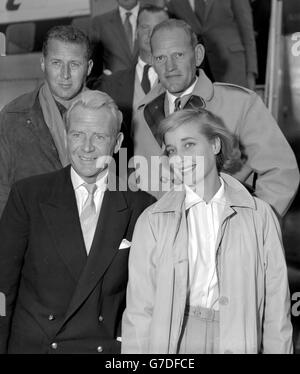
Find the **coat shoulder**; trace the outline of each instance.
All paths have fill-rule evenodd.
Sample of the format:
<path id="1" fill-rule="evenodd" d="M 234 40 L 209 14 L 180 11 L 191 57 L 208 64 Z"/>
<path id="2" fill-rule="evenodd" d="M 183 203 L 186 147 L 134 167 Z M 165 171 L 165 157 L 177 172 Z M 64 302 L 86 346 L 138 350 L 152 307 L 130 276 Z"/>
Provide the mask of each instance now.
<path id="1" fill-rule="evenodd" d="M 251 94 L 255 94 L 255 92 L 245 87 L 229 83 L 217 82 L 215 82 L 213 83 L 214 87 L 220 88 L 218 89 L 231 90 L 232 92 L 236 91 L 235 92 L 245 93 L 251 95 Z"/>
<path id="2" fill-rule="evenodd" d="M 32 108 L 36 99 L 38 93 L 38 89 L 35 90 L 19 96 L 10 102 L 5 106 L 4 107 L 1 112 L 4 113 L 14 113 L 27 111 Z"/>

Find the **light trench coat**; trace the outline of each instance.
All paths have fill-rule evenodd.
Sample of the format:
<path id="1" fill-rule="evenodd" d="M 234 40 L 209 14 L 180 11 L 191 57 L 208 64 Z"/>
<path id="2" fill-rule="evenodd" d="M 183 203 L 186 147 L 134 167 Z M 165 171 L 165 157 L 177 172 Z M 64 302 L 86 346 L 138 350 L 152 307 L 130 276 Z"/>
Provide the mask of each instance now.
<path id="1" fill-rule="evenodd" d="M 290 319 L 290 299 L 286 266 L 282 243 L 280 228 L 276 216 L 268 204 L 250 194 L 239 181 L 228 175 L 222 174 L 225 187 L 226 204 L 216 244 L 216 261 L 219 291 L 220 319 L 220 353 L 292 353 L 292 327 Z M 160 200 L 143 212 L 138 221 L 135 228 L 129 260 L 129 281 L 127 291 L 127 306 L 123 315 L 122 328 L 122 353 L 140 353 L 173 354 L 177 352 L 187 298 L 188 282 L 188 251 L 187 224 L 185 208 L 185 192 L 173 190 L 164 195 Z"/>

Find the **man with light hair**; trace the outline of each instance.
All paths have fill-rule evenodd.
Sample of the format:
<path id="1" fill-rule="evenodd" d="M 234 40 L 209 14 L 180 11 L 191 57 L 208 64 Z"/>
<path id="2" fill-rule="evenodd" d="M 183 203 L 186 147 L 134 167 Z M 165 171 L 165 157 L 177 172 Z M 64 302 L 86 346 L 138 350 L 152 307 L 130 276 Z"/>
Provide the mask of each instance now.
<path id="1" fill-rule="evenodd" d="M 111 190 L 108 185 L 109 164 L 112 154 L 120 149 L 123 137 L 120 131 L 122 115 L 110 96 L 98 91 L 85 91 L 78 96 L 66 113 L 67 151 L 71 165 L 52 173 L 31 177 L 13 184 L 7 204 L 0 221 L 0 292 L 6 295 L 6 316 L 0 316 L 0 353 L 120 353 L 121 319 L 124 308 L 128 271 L 127 263 L 133 229 L 138 216 L 149 205 L 154 202 L 154 198 L 143 192 Z"/>
<path id="2" fill-rule="evenodd" d="M 160 121 L 175 111 L 190 108 L 205 108 L 221 118 L 227 128 L 239 141 L 243 156 L 243 167 L 233 175 L 242 182 L 253 185 L 256 196 L 270 204 L 279 216 L 283 216 L 289 207 L 296 193 L 299 182 L 299 171 L 295 157 L 291 148 L 274 119 L 260 98 L 255 92 L 240 86 L 224 83 L 212 83 L 207 77 L 202 69 L 198 69 L 202 62 L 205 54 L 204 47 L 197 42 L 197 37 L 188 24 L 181 20 L 170 19 L 161 23 L 154 28 L 150 40 L 153 59 L 153 65 L 160 82 L 142 101 L 139 106 L 134 135 L 135 148 L 133 153 L 137 156 L 144 156 L 151 162 L 152 157 L 162 154 L 162 144 L 157 131 Z M 153 181 L 152 177 L 141 180 L 140 187 L 154 194 L 149 187 L 149 180 Z"/>
<path id="3" fill-rule="evenodd" d="M 92 69 L 93 63 L 91 59 L 91 48 L 89 40 L 83 32 L 71 26 L 62 25 L 51 28 L 44 39 L 41 61 L 41 69 L 44 74 L 44 81 L 41 86 L 32 91 L 18 97 L 4 107 L 0 114 L 0 217 L 7 201 L 11 185 L 18 180 L 31 176 L 50 172 L 60 169 L 69 163 L 66 147 L 65 118 L 65 112 L 76 98 L 85 89 L 85 82 Z"/>

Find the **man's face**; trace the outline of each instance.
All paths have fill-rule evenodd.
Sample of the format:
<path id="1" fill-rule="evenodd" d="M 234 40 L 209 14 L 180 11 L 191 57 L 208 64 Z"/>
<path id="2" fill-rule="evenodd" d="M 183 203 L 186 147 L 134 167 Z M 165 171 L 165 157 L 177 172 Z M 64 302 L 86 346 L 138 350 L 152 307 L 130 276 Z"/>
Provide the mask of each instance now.
<path id="1" fill-rule="evenodd" d="M 139 14 L 138 23 L 137 34 L 138 38 L 139 48 L 140 51 L 144 51 L 148 53 L 151 53 L 150 42 L 150 38 L 153 28 L 158 24 L 164 21 L 169 18 L 168 17 L 167 15 L 164 11 L 153 13 L 146 10 Z"/>
<path id="2" fill-rule="evenodd" d="M 196 66 L 200 65 L 204 56 L 204 52 L 203 48 L 200 44 L 193 48 L 191 44 L 191 41 L 184 29 L 178 28 L 171 29 L 164 29 L 160 30 L 154 34 L 151 41 L 153 60 L 153 65 L 163 86 L 171 93 L 176 96 L 180 96 L 182 92 L 186 90 L 193 82 L 196 76 Z"/>
<path id="3" fill-rule="evenodd" d="M 130 10 L 136 6 L 138 2 L 138 0 L 117 0 L 119 5 L 120 6 L 126 9 L 126 10 Z"/>
<path id="4" fill-rule="evenodd" d="M 70 115 L 68 132 L 67 137 L 68 152 L 70 161 L 75 171 L 88 183 L 94 183 L 101 172 L 107 168 L 112 154 L 117 153 L 121 145 L 123 138 L 123 133 L 117 133 L 117 125 L 116 120 L 108 108 L 104 107 L 96 110 L 84 108 L 79 106 L 74 108 Z"/>
<path id="5" fill-rule="evenodd" d="M 76 96 L 82 89 L 85 83 L 86 77 L 90 74 L 92 67 L 92 61 L 87 61 L 85 45 L 64 42 L 54 39 L 50 39 L 48 45 L 48 51 L 46 56 L 42 56 L 41 61 L 41 68 L 44 73 L 45 78 L 55 99 L 69 100 Z"/>

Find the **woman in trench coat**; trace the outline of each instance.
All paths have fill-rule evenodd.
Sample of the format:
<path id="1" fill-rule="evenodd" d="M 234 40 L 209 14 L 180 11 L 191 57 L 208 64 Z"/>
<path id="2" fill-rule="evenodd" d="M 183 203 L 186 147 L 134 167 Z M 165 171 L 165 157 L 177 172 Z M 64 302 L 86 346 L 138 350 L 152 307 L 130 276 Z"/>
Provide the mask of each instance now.
<path id="1" fill-rule="evenodd" d="M 122 353 L 194 353 L 292 353 L 292 328 L 290 318 L 290 299 L 286 266 L 282 243 L 280 227 L 273 211 L 267 203 L 251 195 L 241 183 L 231 176 L 219 170 L 233 167 L 234 143 L 232 137 L 225 128 L 221 120 L 205 110 L 190 110 L 177 111 L 160 123 L 159 133 L 162 137 L 166 154 L 177 182 L 164 196 L 141 215 L 135 227 L 129 259 L 129 281 L 127 291 L 127 303 L 122 322 Z M 207 232 L 217 227 L 214 239 Z M 211 207 L 211 216 L 202 215 Z M 212 221 L 206 222 L 202 217 L 211 217 Z M 197 203 L 191 204 L 191 196 Z"/>

